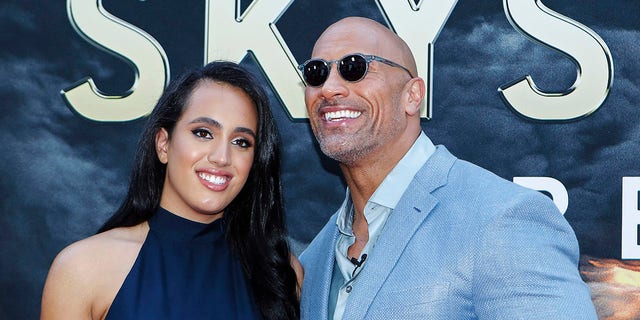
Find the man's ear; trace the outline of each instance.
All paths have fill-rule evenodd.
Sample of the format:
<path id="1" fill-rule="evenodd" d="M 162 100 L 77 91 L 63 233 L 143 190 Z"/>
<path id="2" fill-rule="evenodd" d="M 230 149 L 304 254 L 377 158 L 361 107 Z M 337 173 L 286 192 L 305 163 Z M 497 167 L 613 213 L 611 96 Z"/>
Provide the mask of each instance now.
<path id="1" fill-rule="evenodd" d="M 160 128 L 157 132 L 155 137 L 155 141 L 156 151 L 158 158 L 161 163 L 166 164 L 168 161 L 169 136 L 169 134 L 165 128 Z"/>
<path id="2" fill-rule="evenodd" d="M 419 113 L 421 105 L 425 95 L 425 84 L 423 79 L 417 77 L 412 79 L 407 83 L 406 100 L 405 111 L 409 116 L 413 116 Z"/>

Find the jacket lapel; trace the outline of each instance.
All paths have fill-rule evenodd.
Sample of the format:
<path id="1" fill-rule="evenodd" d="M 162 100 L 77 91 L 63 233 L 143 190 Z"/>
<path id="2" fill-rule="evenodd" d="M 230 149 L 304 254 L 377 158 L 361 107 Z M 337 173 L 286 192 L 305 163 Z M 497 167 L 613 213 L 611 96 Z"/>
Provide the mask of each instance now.
<path id="1" fill-rule="evenodd" d="M 437 205 L 438 199 L 430 193 L 447 183 L 447 175 L 456 158 L 451 155 L 444 147 L 438 146 L 437 150 L 429 159 L 416 175 L 405 193 L 388 219 L 363 270 L 359 275 L 354 290 L 347 303 L 343 319 L 364 319 L 373 300 L 399 259 L 408 243 L 428 215 Z"/>
<path id="2" fill-rule="evenodd" d="M 308 306 L 301 311 L 301 319 L 328 319 L 333 318 L 328 316 L 328 306 L 335 256 L 335 247 L 339 232 L 335 223 L 335 219 L 332 218 L 331 232 L 328 232 L 326 238 L 319 245 L 320 252 L 317 256 L 318 260 L 307 263 L 309 270 L 305 270 L 305 276 L 302 291 L 302 301 L 301 306 Z"/>

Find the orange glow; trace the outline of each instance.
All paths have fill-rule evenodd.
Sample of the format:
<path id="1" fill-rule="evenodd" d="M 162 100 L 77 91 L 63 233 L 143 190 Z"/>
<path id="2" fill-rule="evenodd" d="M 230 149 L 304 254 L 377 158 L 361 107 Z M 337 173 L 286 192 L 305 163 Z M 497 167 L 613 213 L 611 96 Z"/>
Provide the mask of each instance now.
<path id="1" fill-rule="evenodd" d="M 640 319 L 640 260 L 630 260 L 602 259 L 586 256 L 582 256 L 580 260 L 580 272 L 583 279 L 590 287 L 592 299 L 596 308 L 599 319 L 604 320 L 629 319 Z"/>

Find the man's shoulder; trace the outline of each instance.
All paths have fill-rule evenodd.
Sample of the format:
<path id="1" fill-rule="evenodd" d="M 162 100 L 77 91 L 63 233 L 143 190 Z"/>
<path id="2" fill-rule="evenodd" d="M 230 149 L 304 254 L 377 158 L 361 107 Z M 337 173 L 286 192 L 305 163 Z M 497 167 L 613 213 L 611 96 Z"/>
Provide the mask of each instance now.
<path id="1" fill-rule="evenodd" d="M 551 199 L 545 196 L 541 193 L 532 189 L 526 188 L 506 179 L 487 169 L 465 160 L 460 159 L 453 155 L 444 146 L 438 146 L 436 153 L 434 153 L 434 162 L 439 163 L 449 163 L 445 166 L 441 166 L 445 172 L 446 177 L 442 187 L 435 193 L 446 194 L 458 194 L 466 201 L 471 198 L 480 200 L 486 203 L 491 202 L 504 202 L 508 199 L 511 201 L 524 198 L 536 198 L 540 201 L 545 202 L 552 202 Z M 428 171 L 433 169 L 428 162 L 421 170 L 422 174 L 415 176 L 419 179 L 424 179 L 429 176 Z"/>

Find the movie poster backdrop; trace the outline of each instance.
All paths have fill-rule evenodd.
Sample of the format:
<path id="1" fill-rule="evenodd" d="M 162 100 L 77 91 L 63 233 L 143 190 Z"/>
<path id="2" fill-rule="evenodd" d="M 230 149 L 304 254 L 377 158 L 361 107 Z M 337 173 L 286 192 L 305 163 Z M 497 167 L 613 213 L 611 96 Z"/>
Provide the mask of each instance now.
<path id="1" fill-rule="evenodd" d="M 0 115 L 0 319 L 38 319 L 43 283 L 53 258 L 64 246 L 91 235 L 113 213 L 124 197 L 138 137 L 146 116 L 169 81 L 184 71 L 219 58 L 240 62 L 254 72 L 267 87 L 283 141 L 283 186 L 291 246 L 298 255 L 343 201 L 345 186 L 336 163 L 321 154 L 306 119 L 301 76 L 296 66 L 310 57 L 313 43 L 325 27 L 345 16 L 366 16 L 386 24 L 406 40 L 416 56 L 420 74 L 427 82 L 429 90 L 422 110 L 424 131 L 437 144 L 442 144 L 459 157 L 489 169 L 504 178 L 548 194 L 575 230 L 581 248 L 580 271 L 591 290 L 600 319 L 640 319 L 640 288 L 640 100 L 640 3 L 636 0 L 596 1 L 540 0 L 421 0 L 260 0 L 248 1 L 220 0 L 180 1 L 158 0 L 74 0 L 62 1 L 4 0 L 0 6 L 0 92 L 2 111 Z"/>

